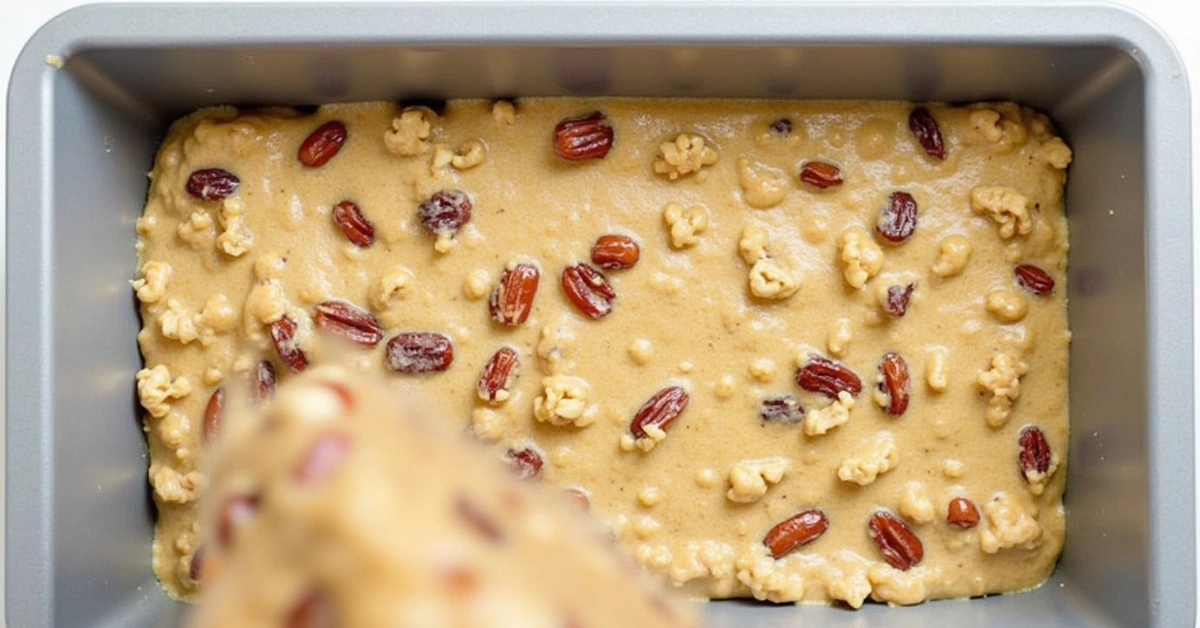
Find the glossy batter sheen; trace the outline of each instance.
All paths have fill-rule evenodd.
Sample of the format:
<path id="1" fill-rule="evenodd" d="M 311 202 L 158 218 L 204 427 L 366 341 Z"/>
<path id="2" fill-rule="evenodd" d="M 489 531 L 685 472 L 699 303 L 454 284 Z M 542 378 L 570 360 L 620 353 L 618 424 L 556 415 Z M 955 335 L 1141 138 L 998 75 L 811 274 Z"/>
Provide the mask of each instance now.
<path id="1" fill-rule="evenodd" d="M 458 100 L 439 113 L 381 103 L 322 107 L 314 114 L 205 109 L 175 123 L 160 149 L 139 234 L 142 371 L 137 378 L 151 453 L 150 479 L 160 511 L 153 565 L 170 593 L 189 599 L 198 590 L 188 571 L 200 537 L 194 502 L 206 487 L 201 420 L 213 390 L 269 358 L 283 381 L 291 377 L 267 330 L 284 314 L 297 322 L 296 343 L 312 365 L 330 361 L 343 348 L 311 325 L 314 305 L 333 298 L 370 310 L 383 326 L 385 339 L 372 348 L 346 348 L 356 369 L 384 372 L 386 340 L 403 331 L 435 331 L 451 338 L 455 359 L 445 372 L 420 375 L 386 373 L 396 386 L 427 396 L 445 419 L 504 450 L 532 447 L 545 459 L 539 481 L 586 489 L 596 512 L 645 565 L 695 596 L 861 604 L 867 598 L 900 604 L 1031 588 L 1047 578 L 1062 547 L 1067 435 L 1066 223 L 1061 195 L 1071 154 L 1045 117 L 1012 104 L 928 105 L 944 139 L 944 161 L 927 154 L 908 127 L 912 103 L 575 99 L 523 99 L 514 104 Z M 587 261 L 597 236 L 628 235 L 640 244 L 641 258 L 631 269 L 604 271 L 616 294 L 611 314 L 595 320 L 581 314 L 560 288 L 560 273 L 570 264 Z M 603 111 L 616 139 L 605 158 L 570 162 L 554 154 L 552 136 L 560 119 Z M 542 277 L 527 321 L 514 328 L 490 319 L 488 298 L 507 265 L 537 265 Z M 868 533 L 868 519 L 881 508 L 903 519 L 923 545 L 923 559 L 906 571 L 890 566 Z M 798 387 L 795 372 L 814 353 L 837 361 L 859 375 L 864 390 L 837 400 Z M 417 205 L 444 188 L 462 190 L 474 204 L 470 221 L 452 238 L 425 232 Z M 634 440 L 629 422 L 649 396 L 670 385 L 687 389 L 691 402 L 667 429 Z M 821 537 L 773 559 L 762 541 L 773 526 L 809 508 L 822 510 L 830 525 Z M 488 358 L 504 344 L 516 349 L 522 368 L 508 399 L 496 406 L 479 400 L 475 384 Z M 911 402 L 900 417 L 883 412 L 888 398 L 875 392 L 880 360 L 890 351 L 909 365 Z M 897 190 L 909 193 L 918 205 L 916 231 L 903 243 L 891 244 L 874 232 L 882 209 Z M 348 138 L 333 159 L 314 169 L 297 162 L 297 149 L 311 132 L 329 119 L 344 122 Z M 192 171 L 219 167 L 237 175 L 241 185 L 223 201 L 203 201 L 185 191 Z M 374 244 L 360 249 L 331 220 L 331 207 L 352 198 L 374 227 Z M 1044 472 L 1022 473 L 1020 433 L 1031 424 L 1045 432 Z M 799 423 L 761 418 L 763 398 L 792 394 L 806 412 Z M 810 160 L 838 165 L 843 184 L 821 190 L 798 177 Z M 1036 294 L 1018 281 L 1014 268 L 1036 264 L 1057 283 L 1047 294 Z M 948 503 L 968 497 L 981 515 L 972 529 L 946 524 Z M 903 317 L 885 312 L 889 286 L 914 286 Z"/>

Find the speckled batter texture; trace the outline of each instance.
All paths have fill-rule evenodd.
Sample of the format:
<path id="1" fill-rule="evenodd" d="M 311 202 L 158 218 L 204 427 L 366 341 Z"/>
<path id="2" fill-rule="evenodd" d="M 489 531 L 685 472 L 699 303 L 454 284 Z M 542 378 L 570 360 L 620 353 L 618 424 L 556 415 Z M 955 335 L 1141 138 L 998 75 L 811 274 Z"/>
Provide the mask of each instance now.
<path id="1" fill-rule="evenodd" d="M 593 510 L 648 569 L 662 573 L 687 595 L 862 604 L 867 598 L 898 604 L 1026 589 L 1044 582 L 1062 548 L 1067 445 L 1067 229 L 1062 194 L 1071 153 L 1044 116 L 1010 103 L 926 106 L 942 135 L 941 159 L 913 134 L 913 103 L 574 99 L 522 99 L 516 102 L 453 101 L 441 112 L 382 103 L 324 106 L 310 116 L 284 110 L 205 109 L 176 122 L 161 145 L 139 234 L 140 269 L 134 283 L 145 325 L 138 339 L 148 367 L 137 376 L 151 455 L 150 477 L 159 514 L 153 566 L 169 593 L 190 600 L 199 588 L 188 570 L 201 537 L 195 503 L 207 484 L 203 422 L 213 391 L 251 378 L 266 360 L 282 383 L 300 367 L 343 359 L 364 372 L 384 372 L 397 388 L 429 398 L 439 416 L 508 454 L 531 480 L 585 490 Z M 417 374 L 394 372 L 387 347 L 408 331 L 442 333 L 454 351 L 446 370 Z M 555 125 L 597 110 L 612 133 L 612 148 L 602 157 L 569 161 L 555 152 Z M 594 319 L 569 299 L 560 276 L 579 262 L 595 266 L 615 294 L 609 314 Z M 506 270 L 529 267 L 541 278 L 524 320 L 493 321 L 490 302 Z M 878 511 L 892 512 L 921 544 L 922 555 L 889 560 L 869 532 L 868 522 Z M 418 207 L 440 191 L 460 191 L 471 204 L 469 220 L 457 229 L 426 229 Z M 331 300 L 375 320 L 379 332 L 347 344 L 316 316 Z M 507 345 L 519 361 L 519 373 L 494 400 L 477 395 L 477 380 L 494 353 Z M 777 523 L 819 509 L 828 528 L 798 547 L 763 543 Z M 606 270 L 589 261 L 597 237 L 627 235 L 641 250 L 631 268 Z M 862 389 L 821 390 L 797 374 L 817 355 L 856 375 Z M 687 406 L 660 430 L 662 417 L 631 425 L 646 400 L 672 386 L 687 394 Z M 886 353 L 898 356 L 908 369 L 907 407 L 877 388 Z M 343 123 L 345 140 L 331 157 L 305 139 L 334 119 Z M 970 499 L 979 517 L 974 527 L 946 523 L 951 499 Z M 237 186 L 191 186 L 194 172 L 219 168 L 237 177 Z M 373 232 L 368 245 L 362 226 L 334 207 L 353 200 Z M 916 204 L 915 221 L 880 213 L 905 199 Z"/>

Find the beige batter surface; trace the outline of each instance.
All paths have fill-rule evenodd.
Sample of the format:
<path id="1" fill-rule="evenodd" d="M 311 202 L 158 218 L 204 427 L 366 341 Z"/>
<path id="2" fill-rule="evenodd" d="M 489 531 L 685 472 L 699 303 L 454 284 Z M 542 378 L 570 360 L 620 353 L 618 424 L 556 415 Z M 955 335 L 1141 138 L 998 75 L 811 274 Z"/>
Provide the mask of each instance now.
<path id="1" fill-rule="evenodd" d="M 381 375 L 366 378 L 333 365 L 322 365 L 286 382 L 265 412 L 233 411 L 209 460 L 211 482 L 202 501 L 203 520 L 218 533 L 207 542 L 198 574 L 205 586 L 204 599 L 187 624 L 192 628 L 274 628 L 279 626 L 410 627 L 651 628 L 695 626 L 693 620 L 619 552 L 603 530 L 560 490 L 519 481 L 458 430 L 424 421 L 418 406 L 386 390 Z"/>
<path id="2" fill-rule="evenodd" d="M 524 99 L 515 104 L 458 100 L 439 113 L 381 103 L 322 107 L 314 115 L 207 109 L 176 122 L 160 148 L 144 217 L 138 222 L 140 269 L 135 285 L 145 326 L 138 339 L 148 367 L 137 376 L 151 452 L 150 479 L 160 511 L 153 565 L 170 593 L 189 599 L 198 589 L 189 569 L 201 535 L 194 504 L 205 487 L 203 419 L 216 388 L 251 377 L 267 359 L 283 382 L 294 368 L 344 355 L 363 372 L 386 372 L 395 386 L 429 396 L 441 417 L 504 450 L 523 451 L 524 471 L 548 483 L 585 490 L 593 509 L 644 564 L 694 596 L 861 604 L 868 598 L 899 604 L 1030 588 L 1047 578 L 1062 547 L 1067 430 L 1066 224 L 1061 195 L 1071 153 L 1043 116 L 1011 104 L 928 107 L 944 141 L 923 147 L 910 127 L 911 103 Z M 592 319 L 569 300 L 559 278 L 566 267 L 589 261 L 597 237 L 627 235 L 639 245 L 640 257 L 630 269 L 602 270 L 615 298 L 592 286 L 591 314 L 611 304 L 611 313 Z M 444 333 L 453 348 L 452 362 L 441 372 L 406 374 L 389 370 L 386 345 L 405 331 Z M 493 322 L 489 300 L 506 268 L 527 269 L 540 269 L 538 288 L 523 322 L 510 326 Z M 318 303 L 345 301 L 375 316 L 382 336 L 374 346 L 345 343 L 313 323 Z M 440 190 L 459 190 L 472 204 L 469 222 L 435 236 L 423 227 L 418 207 Z M 835 361 L 861 380 L 861 392 L 830 395 L 799 387 L 797 373 L 814 355 Z M 489 358 L 508 345 L 521 363 L 518 378 L 486 402 L 476 383 Z M 605 157 L 571 161 L 556 155 L 556 124 L 595 111 L 605 117 L 568 125 L 583 142 L 574 157 L 601 154 L 611 127 L 613 142 Z M 884 354 L 896 354 L 908 366 L 908 399 L 876 391 Z M 688 403 L 675 418 L 638 411 L 656 392 L 673 387 L 686 391 Z M 236 175 L 238 186 L 191 186 L 193 172 L 216 167 Z M 333 119 L 344 123 L 345 139 L 336 153 L 309 135 Z M 909 194 L 917 215 L 882 216 L 893 243 L 876 231 L 884 208 L 905 206 Z M 524 318 L 516 283 L 505 282 L 509 323 Z M 351 199 L 372 226 L 373 237 L 335 205 Z M 957 501 L 953 525 L 946 522 L 953 499 L 970 499 L 979 523 Z M 681 407 L 677 389 L 657 409 Z M 879 511 L 895 515 L 871 535 Z M 1021 436 L 1037 425 L 1045 439 Z"/>

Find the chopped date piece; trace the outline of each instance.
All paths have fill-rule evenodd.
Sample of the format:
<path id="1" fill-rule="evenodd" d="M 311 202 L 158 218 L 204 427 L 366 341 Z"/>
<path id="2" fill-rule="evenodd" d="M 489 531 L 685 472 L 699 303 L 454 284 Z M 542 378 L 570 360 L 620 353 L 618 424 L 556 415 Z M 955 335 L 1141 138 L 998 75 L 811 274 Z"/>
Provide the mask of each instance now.
<path id="1" fill-rule="evenodd" d="M 422 224 L 426 231 L 434 235 L 441 233 L 455 233 L 471 219 L 472 202 L 466 193 L 459 190 L 449 189 L 436 192 L 418 206 L 418 213 Z"/>
<path id="2" fill-rule="evenodd" d="M 328 478 L 338 467 L 349 452 L 351 445 L 350 437 L 342 432 L 329 431 L 319 435 L 311 445 L 294 472 L 294 476 L 297 482 L 302 485 L 314 485 Z"/>
<path id="3" fill-rule="evenodd" d="M 332 120 L 323 124 L 316 129 L 303 141 L 298 150 L 297 155 L 298 160 L 306 167 L 313 168 L 323 166 L 340 151 L 347 138 L 347 129 L 341 121 Z"/>
<path id="4" fill-rule="evenodd" d="M 610 234 L 599 237 L 592 248 L 591 257 L 592 261 L 602 269 L 611 270 L 627 269 L 632 267 L 638 262 L 640 255 L 640 249 L 637 243 L 631 238 L 627 236 Z"/>
<path id="5" fill-rule="evenodd" d="M 508 326 L 517 326 L 522 324 L 529 318 L 540 280 L 540 271 L 532 264 L 522 263 L 505 270 L 490 297 L 489 308 L 492 319 L 497 323 Z"/>
<path id="6" fill-rule="evenodd" d="M 861 393 L 862 385 L 860 378 L 851 370 L 843 364 L 813 353 L 804 365 L 797 370 L 796 377 L 796 382 L 802 389 L 823 394 L 828 397 L 836 399 L 841 391 L 849 392 L 853 397 Z"/>
<path id="7" fill-rule="evenodd" d="M 772 528 L 765 537 L 763 543 L 768 549 L 773 558 L 778 559 L 799 547 L 809 543 L 820 537 L 829 528 L 829 521 L 825 514 L 819 509 L 809 509 L 793 516 L 783 521 Z"/>
<path id="8" fill-rule="evenodd" d="M 888 352 L 883 356 L 879 369 L 880 376 L 879 389 L 885 395 L 886 403 L 883 407 L 886 412 L 894 416 L 899 416 L 904 414 L 908 406 L 910 397 L 909 390 L 909 371 L 907 363 L 902 356 L 895 352 Z"/>
<path id="9" fill-rule="evenodd" d="M 804 419 L 804 410 L 799 401 L 794 395 L 786 394 L 764 398 L 761 403 L 760 410 L 760 417 L 764 422 L 797 423 Z"/>
<path id="10" fill-rule="evenodd" d="M 682 387 L 672 386 L 663 389 L 657 392 L 638 409 L 631 424 L 631 434 L 636 438 L 646 438 L 645 428 L 653 426 L 665 431 L 668 426 L 677 419 L 686 407 L 689 401 L 689 395 Z"/>
<path id="11" fill-rule="evenodd" d="M 943 139 L 937 121 L 925 107 L 917 107 L 909 115 L 909 127 L 921 146 L 927 154 L 939 160 L 945 160 L 945 151 Z"/>
<path id="12" fill-rule="evenodd" d="M 543 459 L 540 453 L 531 447 L 526 447 L 518 450 L 514 449 L 508 449 L 505 454 L 504 458 L 520 479 L 536 479 L 540 476 L 543 465 Z"/>
<path id="13" fill-rule="evenodd" d="M 947 524 L 964 529 L 974 528 L 980 522 L 980 515 L 978 509 L 972 501 L 966 498 L 960 497 L 956 497 L 949 502 L 946 520 Z"/>
<path id="14" fill-rule="evenodd" d="M 301 372 L 307 369 L 308 363 L 306 355 L 296 344 L 295 336 L 297 329 L 297 323 L 286 315 L 271 324 L 270 333 L 278 354 L 282 361 L 294 372 Z"/>
<path id="15" fill-rule="evenodd" d="M 507 400 L 512 387 L 516 380 L 520 370 L 519 358 L 515 350 L 509 347 L 502 347 L 492 355 L 484 367 L 477 383 L 477 391 L 480 398 L 488 402 L 501 402 Z"/>
<path id="16" fill-rule="evenodd" d="M 908 192 L 898 191 L 890 195 L 888 202 L 882 209 L 876 225 L 876 231 L 885 241 L 895 244 L 902 243 L 912 236 L 916 228 L 918 207 L 914 198 Z"/>
<path id="17" fill-rule="evenodd" d="M 504 541 L 504 535 L 498 526 L 492 519 L 485 515 L 478 505 L 465 496 L 461 495 L 456 498 L 456 511 L 466 524 L 477 532 L 487 540 L 493 543 L 498 543 Z"/>
<path id="18" fill-rule="evenodd" d="M 452 563 L 439 567 L 438 575 L 443 578 L 448 588 L 457 595 L 465 595 L 477 589 L 479 585 L 478 574 L 466 564 L 458 563 Z"/>
<path id="19" fill-rule="evenodd" d="M 811 161 L 803 164 L 799 177 L 803 182 L 820 189 L 824 189 L 835 186 L 840 186 L 843 182 L 839 168 L 835 165 L 829 163 L 817 161 Z"/>
<path id="20" fill-rule="evenodd" d="M 210 168 L 193 171 L 186 184 L 186 190 L 192 196 L 199 199 L 209 201 L 220 201 L 232 195 L 240 184 L 239 178 L 228 171 L 218 168 Z"/>
<path id="21" fill-rule="evenodd" d="M 896 285 L 887 287 L 886 297 L 885 310 L 890 316 L 897 317 L 902 317 L 906 314 L 915 285 L 911 283 L 906 285 Z"/>
<path id="22" fill-rule="evenodd" d="M 348 411 L 353 409 L 356 405 L 355 397 L 351 391 L 342 384 L 335 382 L 323 382 L 323 386 L 331 392 L 337 397 L 343 411 Z"/>
<path id="23" fill-rule="evenodd" d="M 590 509 L 590 500 L 586 491 L 580 488 L 570 487 L 564 491 L 569 501 L 583 512 L 588 512 Z"/>
<path id="24" fill-rule="evenodd" d="M 223 387 L 218 387 L 212 394 L 206 406 L 203 419 L 203 436 L 206 443 L 211 442 L 216 439 L 220 432 L 223 420 L 225 397 L 225 391 Z"/>
<path id="25" fill-rule="evenodd" d="M 273 397 L 276 384 L 276 374 L 274 366 L 270 361 L 262 360 L 255 367 L 252 392 L 255 403 L 261 404 Z"/>
<path id="26" fill-rule="evenodd" d="M 257 510 L 259 499 L 256 495 L 235 495 L 228 498 L 223 502 L 217 517 L 216 530 L 216 536 L 219 543 L 223 546 L 229 547 L 236 529 L 251 519 Z"/>
<path id="27" fill-rule="evenodd" d="M 331 300 L 318 304 L 315 308 L 314 323 L 316 327 L 352 342 L 366 346 L 374 346 L 383 339 L 383 330 L 373 315 L 363 309 L 343 301 Z"/>
<path id="28" fill-rule="evenodd" d="M 587 264 L 581 263 L 566 267 L 563 272 L 561 278 L 561 285 L 568 299 L 584 314 L 593 319 L 602 318 L 611 312 L 616 294 L 604 275 Z"/>
<path id="29" fill-rule="evenodd" d="M 334 612 L 326 596 L 314 591 L 307 594 L 297 602 L 295 606 L 288 612 L 284 622 L 284 628 L 335 628 L 336 622 Z"/>
<path id="30" fill-rule="evenodd" d="M 199 582 L 203 579 L 205 559 L 207 551 L 205 546 L 202 542 L 194 551 L 189 563 L 188 576 L 194 582 Z"/>
<path id="31" fill-rule="evenodd" d="M 331 215 L 335 223 L 350 242 L 361 248 L 369 247 L 374 242 L 374 229 L 372 224 L 364 217 L 360 208 L 357 204 L 349 200 L 343 200 L 333 207 Z"/>
<path id="32" fill-rule="evenodd" d="M 875 512 L 868 521 L 868 528 L 871 539 L 887 563 L 899 570 L 906 571 L 920 563 L 923 557 L 923 545 L 907 524 L 891 513 L 881 510 Z"/>
<path id="33" fill-rule="evenodd" d="M 1055 286 L 1055 282 L 1051 275 L 1043 269 L 1037 266 L 1030 264 L 1020 264 L 1015 267 L 1014 272 L 1018 283 L 1029 292 L 1037 296 L 1044 296 L 1052 292 Z"/>
<path id="34" fill-rule="evenodd" d="M 1038 426 L 1030 425 L 1023 428 L 1019 436 L 1019 443 L 1020 447 L 1019 460 L 1021 470 L 1026 479 L 1031 475 L 1044 474 L 1049 471 L 1052 459 L 1052 455 L 1050 447 L 1043 431 Z"/>
<path id="35" fill-rule="evenodd" d="M 603 113 L 596 111 L 589 114 L 560 121 L 554 129 L 553 146 L 555 153 L 561 158 L 572 161 L 604 158 L 611 149 L 614 142 L 614 130 Z"/>
<path id="36" fill-rule="evenodd" d="M 386 362 L 388 367 L 395 372 L 414 374 L 445 371 L 453 361 L 453 348 L 450 338 L 444 334 L 429 332 L 406 332 L 393 337 L 387 344 Z"/>

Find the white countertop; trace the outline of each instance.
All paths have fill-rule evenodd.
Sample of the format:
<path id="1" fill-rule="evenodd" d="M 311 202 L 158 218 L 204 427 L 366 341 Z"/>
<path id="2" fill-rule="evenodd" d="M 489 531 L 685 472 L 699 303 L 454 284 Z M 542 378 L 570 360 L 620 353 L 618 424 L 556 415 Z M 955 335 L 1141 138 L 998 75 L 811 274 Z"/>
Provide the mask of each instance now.
<path id="1" fill-rule="evenodd" d="M 1184 62 L 1191 80 L 1193 177 L 1193 213 L 1200 205 L 1200 3 L 1192 0 L 1120 0 L 1116 3 L 1128 6 L 1142 13 L 1161 28 L 1173 42 Z M 0 68 L 6 93 L 11 69 L 23 45 L 40 26 L 57 14 L 86 2 L 79 0 L 37 0 L 0 3 Z M 0 221 L 0 267 L 2 267 L 4 254 L 4 224 Z M 5 136 L 7 108 L 0 111 L 0 137 Z M 0 148 L 0 172 L 5 172 L 6 148 Z M 1194 263 L 1195 276 L 1200 279 L 1200 255 Z M 0 591 L 4 584 L 3 562 L 0 560 Z M 0 176 L 0 198 L 4 198 L 5 182 Z M 0 527 L 3 525 L 3 499 L 0 498 Z M 3 469 L 4 451 L 0 446 L 0 475 Z M 1200 241 L 1194 228 L 1193 238 L 1199 251 Z M 1200 390 L 1200 369 L 1197 369 L 1197 390 Z M 0 337 L 0 356 L 3 355 L 3 337 Z M 4 319 L 4 309 L 0 307 L 0 324 Z M 3 557 L 3 543 L 0 539 L 0 559 Z M 3 381 L 0 379 L 0 399 L 3 394 Z M 1200 460 L 1200 442 L 1197 446 L 1197 459 Z M 3 495 L 3 483 L 0 481 L 0 497 Z M 848 2 L 872 0 L 842 0 Z M 941 0 L 913 0 L 936 2 Z M 1200 537 L 1200 524 L 1197 532 Z"/>

